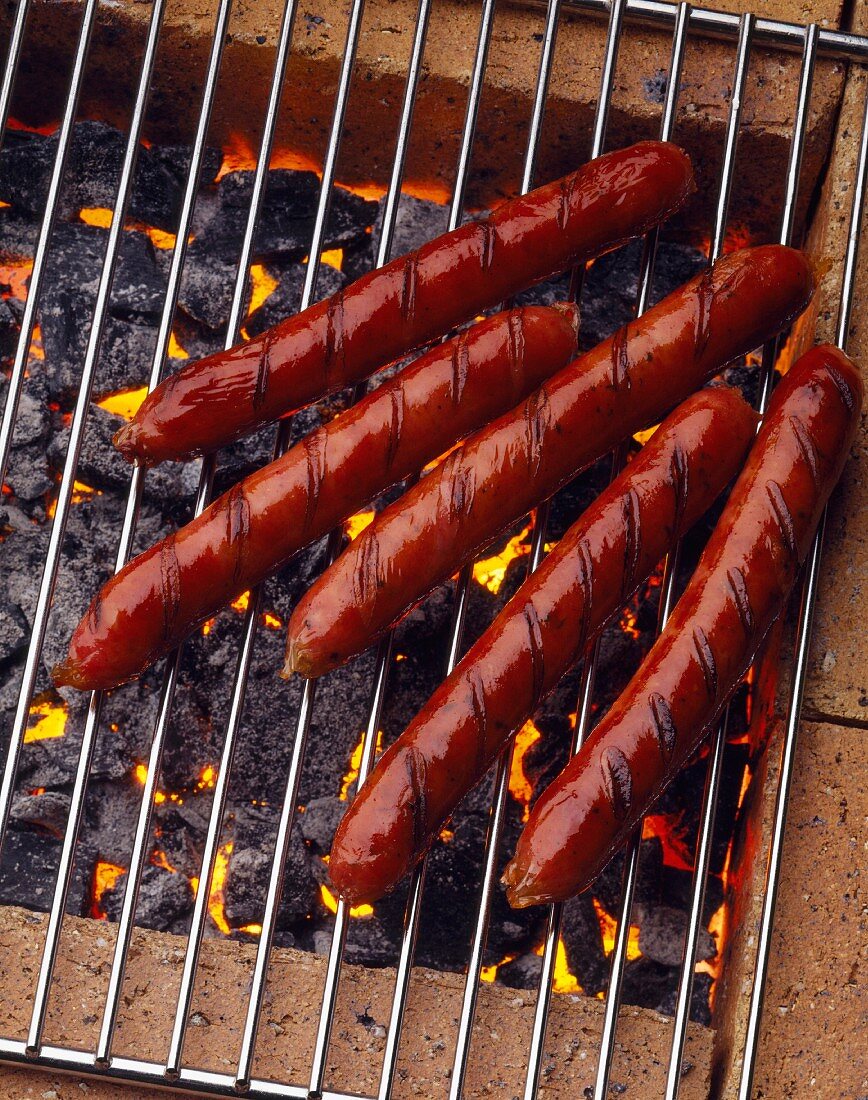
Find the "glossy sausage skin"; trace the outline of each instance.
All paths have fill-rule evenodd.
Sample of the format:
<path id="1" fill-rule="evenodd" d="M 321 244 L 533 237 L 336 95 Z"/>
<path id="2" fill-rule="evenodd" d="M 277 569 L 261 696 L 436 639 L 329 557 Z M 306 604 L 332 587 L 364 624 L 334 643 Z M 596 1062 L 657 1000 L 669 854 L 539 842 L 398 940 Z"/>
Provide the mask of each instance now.
<path id="1" fill-rule="evenodd" d="M 735 357 L 762 344 L 804 309 L 814 288 L 811 270 L 803 254 L 781 246 L 764 246 L 729 255 L 552 378 L 521 405 L 475 435 L 426 478 L 380 515 L 307 593 L 294 612 L 289 627 L 287 669 L 318 676 L 365 649 L 419 599 L 470 560 L 493 537 L 630 434 L 654 423 Z"/>
<path id="2" fill-rule="evenodd" d="M 391 484 L 415 472 L 461 437 L 516 403 L 575 356 L 578 319 L 576 308 L 567 306 L 520 308 L 497 314 L 422 356 L 349 410 L 300 441 L 282 457 L 240 482 L 189 524 L 132 561 L 103 587 L 72 636 L 67 660 L 53 670 L 55 683 L 84 689 L 110 688 L 132 677 L 176 646 L 193 628 L 277 568 L 299 549 L 323 535 Z"/>
<path id="3" fill-rule="evenodd" d="M 161 384 L 144 402 L 135 418 L 116 435 L 116 445 L 126 457 L 149 464 L 211 451 L 290 411 L 355 382 L 412 349 L 424 345 L 522 289 L 579 262 L 595 257 L 660 223 L 682 205 L 694 188 L 690 159 L 670 143 L 644 142 L 596 159 L 567 177 L 504 203 L 487 219 L 467 224 L 357 280 L 352 285 L 245 344 L 191 364 Z"/>
<path id="4" fill-rule="evenodd" d="M 463 797 L 480 780 L 511 737 L 657 564 L 737 473 L 754 437 L 756 416 L 735 390 L 716 386 L 687 399 L 660 427 L 642 452 L 574 524 L 435 693 L 398 741 L 388 749 L 338 827 L 329 862 L 330 877 L 344 898 L 352 903 L 374 901 L 393 887 L 423 855 Z"/>
<path id="5" fill-rule="evenodd" d="M 752 661 L 769 628 L 783 610 L 798 571 L 804 561 L 823 508 L 840 475 L 857 427 L 863 389 L 854 365 L 836 348 L 822 345 L 804 355 L 779 386 L 757 441 L 691 580 L 662 633 L 633 679 L 585 744 L 537 802 L 504 877 L 513 907 L 566 899 L 589 886 L 710 729 Z"/>

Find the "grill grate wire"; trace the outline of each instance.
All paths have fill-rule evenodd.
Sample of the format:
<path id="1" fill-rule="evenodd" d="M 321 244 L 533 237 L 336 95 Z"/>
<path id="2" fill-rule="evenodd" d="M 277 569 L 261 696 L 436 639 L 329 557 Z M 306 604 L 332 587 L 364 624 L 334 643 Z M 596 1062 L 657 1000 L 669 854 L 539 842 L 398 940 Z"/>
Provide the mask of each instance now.
<path id="1" fill-rule="evenodd" d="M 200 880 L 166 1064 L 112 1056 L 112 1046 L 161 761 L 182 651 L 168 660 L 135 834 L 97 1049 L 90 1053 L 41 1042 L 103 694 L 91 695 L 26 1042 L 0 1038 L 0 1058 L 152 1085 L 166 1084 L 201 1094 L 339 1098 L 325 1089 L 328 1048 L 340 981 L 348 914 L 339 902 L 307 1086 L 257 1079 L 252 1074 L 257 1028 L 265 997 L 268 966 L 316 687 L 308 681 L 300 704 L 236 1072 L 218 1073 L 183 1066 L 182 1056 L 207 908 L 260 606 L 260 592 L 251 593 L 201 868 Z M 602 153 L 624 19 L 673 27 L 672 56 L 660 135 L 667 139 L 676 123 L 678 79 L 690 31 L 737 40 L 735 72 L 713 235 L 712 259 L 721 252 L 733 179 L 743 91 L 755 42 L 803 52 L 780 237 L 791 239 L 815 62 L 818 56 L 868 61 L 868 37 L 704 10 L 651 0 L 548 0 L 521 190 L 532 188 L 559 23 L 564 7 L 610 18 L 590 155 Z M 47 622 L 134 167 L 153 71 L 165 0 L 154 0 L 65 464 L 0 794 L 0 840 L 5 830 Z M 797 630 L 794 676 L 789 703 L 738 1100 L 749 1100 L 757 1049 L 789 790 L 820 564 L 822 524 L 805 573 Z M 98 4 L 86 0 L 0 433 L 0 468 L 5 470 Z M 725 719 L 713 739 L 703 803 L 690 913 L 677 997 L 666 1098 L 677 1098 L 693 981 L 693 954 L 700 925 L 726 735 Z M 158 384 L 164 367 L 232 2 L 220 0 L 149 385 Z M 485 848 L 485 864 L 459 1024 L 450 1097 L 461 1096 L 468 1061 L 505 805 L 510 751 L 498 763 Z M 281 22 L 275 66 L 234 288 L 226 347 L 236 342 L 243 319 L 255 227 L 265 188 L 298 1 L 286 0 Z M 313 300 L 365 1 L 353 0 L 300 308 Z M 376 267 L 389 259 L 432 1 L 419 0 Z M 394 1085 L 424 883 L 424 863 L 411 880 L 378 1098 L 388 1097 Z M 627 860 L 594 1095 L 605 1096 L 612 1064 L 639 848 L 637 833 Z M 449 215 L 449 229 L 461 224 L 496 2 L 484 0 Z M 868 106 L 866 99 L 839 310 L 838 341 L 844 347 L 849 328 L 868 168 Z M 549 911 L 541 978 L 530 1048 L 525 1098 L 535 1097 L 539 1085 L 561 907 Z M 379 646 L 358 783 L 362 784 L 372 766 L 391 653 L 391 637 Z M 0 141 L 5 128 L 31 2 L 18 0 L 0 92 Z M 129 558 L 145 472 L 133 469 L 115 569 Z M 470 572 L 465 569 L 456 592 L 446 672 L 460 657 Z M 597 652 L 583 666 L 574 750 L 587 732 Z M 651 233 L 643 250 L 636 313 L 648 305 L 658 234 Z M 538 508 L 528 569 L 536 568 L 543 557 L 547 507 Z M 204 462 L 196 502 L 197 515 L 210 499 L 215 468 L 214 459 Z M 768 399 L 776 346 L 764 348 L 760 412 Z M 670 560 L 664 579 L 660 627 L 673 606 L 675 570 Z M 288 424 L 277 432 L 275 455 L 288 446 Z M 582 271 L 576 271 L 571 288 L 580 296 Z"/>

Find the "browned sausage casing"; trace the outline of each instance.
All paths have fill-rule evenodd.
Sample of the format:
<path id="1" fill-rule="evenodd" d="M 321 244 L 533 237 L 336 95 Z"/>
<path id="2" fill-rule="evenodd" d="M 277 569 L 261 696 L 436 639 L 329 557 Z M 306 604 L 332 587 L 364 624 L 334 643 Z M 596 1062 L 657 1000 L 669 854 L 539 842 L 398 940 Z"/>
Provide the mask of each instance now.
<path id="1" fill-rule="evenodd" d="M 569 176 L 504 203 L 487 219 L 467 224 L 355 281 L 352 285 L 229 352 L 221 352 L 190 365 L 165 381 L 145 400 L 133 421 L 116 435 L 116 445 L 126 457 L 150 464 L 211 451 L 298 407 L 362 379 L 399 356 L 438 337 L 523 288 L 639 236 L 677 210 L 693 190 L 693 174 L 687 155 L 670 143 L 644 142 L 597 158 Z"/>
<path id="2" fill-rule="evenodd" d="M 125 681 L 171 650 L 198 624 L 279 567 L 295 552 L 324 534 L 388 486 L 415 472 L 461 437 L 520 400 L 575 355 L 578 314 L 573 306 L 521 308 L 495 315 L 426 354 L 327 425 L 305 437 L 279 459 L 240 482 L 193 521 L 132 561 L 102 588 L 72 636 L 67 660 L 54 669 L 55 683 L 85 689 L 108 688 Z"/>
<path id="3" fill-rule="evenodd" d="M 428 591 L 451 576 L 499 532 L 633 432 L 653 424 L 733 358 L 766 342 L 806 306 L 813 289 L 812 271 L 802 253 L 780 246 L 764 246 L 729 255 L 548 381 L 524 403 L 472 437 L 417 486 L 384 511 L 313 586 L 295 609 L 289 628 L 287 668 L 307 676 L 320 675 L 365 649 Z"/>
<path id="4" fill-rule="evenodd" d="M 539 799 L 504 876 L 511 905 L 518 907 L 567 899 L 590 885 L 712 726 L 753 659 L 770 626 L 782 610 L 808 550 L 824 506 L 839 477 L 856 431 L 863 394 L 858 371 L 842 352 L 831 346 L 820 346 L 804 355 L 778 387 L 758 439 L 692 578 L 664 630 L 633 679 L 581 749 Z"/>
<path id="5" fill-rule="evenodd" d="M 463 797 L 480 780 L 513 733 L 525 721 L 659 561 L 737 473 L 753 439 L 757 418 L 737 392 L 718 386 L 687 399 L 661 426 L 640 454 L 579 519 L 443 683 L 397 742 L 388 749 L 339 826 L 328 865 L 333 883 L 350 903 L 374 901 L 393 887 L 423 855 Z"/>

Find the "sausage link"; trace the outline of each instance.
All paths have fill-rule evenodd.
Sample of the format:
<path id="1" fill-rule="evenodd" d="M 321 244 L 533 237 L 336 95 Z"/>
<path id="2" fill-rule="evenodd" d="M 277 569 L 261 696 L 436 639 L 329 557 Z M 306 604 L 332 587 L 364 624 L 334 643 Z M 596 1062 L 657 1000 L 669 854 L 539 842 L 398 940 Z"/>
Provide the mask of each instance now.
<path id="1" fill-rule="evenodd" d="M 729 255 L 549 380 L 524 403 L 475 435 L 426 478 L 380 515 L 305 595 L 293 614 L 289 628 L 286 669 L 311 677 L 332 669 L 366 648 L 418 600 L 470 560 L 495 535 L 635 431 L 654 423 L 735 357 L 762 344 L 802 311 L 812 295 L 813 277 L 803 254 L 781 246 L 764 246 Z"/>
<path id="2" fill-rule="evenodd" d="M 334 421 L 307 436 L 282 457 L 237 484 L 189 524 L 131 562 L 102 588 L 72 636 L 67 659 L 54 669 L 54 682 L 83 689 L 109 688 L 132 677 L 176 646 L 195 626 L 276 569 L 298 550 L 324 534 L 385 488 L 415 472 L 461 437 L 516 403 L 575 355 L 578 316 L 573 306 L 519 308 L 493 316 L 425 354 Z"/>
<path id="3" fill-rule="evenodd" d="M 434 694 L 402 736 L 386 752 L 337 829 L 329 864 L 331 880 L 348 902 L 374 901 L 396 885 L 422 856 L 463 797 L 480 780 L 511 737 L 660 560 L 737 473 L 754 437 L 756 416 L 734 389 L 715 387 L 689 398 L 664 422 L 640 454 L 574 524 Z M 425 791 L 417 792 L 408 777 L 423 774 Z"/>
<path id="4" fill-rule="evenodd" d="M 397 357 L 436 338 L 524 288 L 579 262 L 599 255 L 658 224 L 680 207 L 695 187 L 687 154 L 669 143 L 643 142 L 600 157 L 569 176 L 502 204 L 488 219 L 469 223 L 357 280 L 349 287 L 228 352 L 220 352 L 188 366 L 161 384 L 143 403 L 135 418 L 116 435 L 116 445 L 126 457 L 149 464 L 209 452 L 251 431 L 255 427 L 365 377 Z"/>
<path id="5" fill-rule="evenodd" d="M 768 630 L 784 608 L 826 502 L 839 477 L 857 428 L 863 387 L 853 364 L 837 348 L 821 345 L 802 357 L 778 387 L 760 434 L 692 578 L 666 626 L 633 679 L 581 749 L 539 799 L 504 876 L 511 905 L 518 907 L 566 899 L 589 886 L 696 748 L 715 721 L 754 658 Z"/>

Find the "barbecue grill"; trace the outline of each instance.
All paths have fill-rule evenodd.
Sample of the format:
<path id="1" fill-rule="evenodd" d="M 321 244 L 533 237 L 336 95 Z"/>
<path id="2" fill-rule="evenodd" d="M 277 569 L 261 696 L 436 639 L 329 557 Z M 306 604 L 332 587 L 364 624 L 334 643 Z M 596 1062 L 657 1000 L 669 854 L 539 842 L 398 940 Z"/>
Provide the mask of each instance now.
<path id="1" fill-rule="evenodd" d="M 64 830 L 26 1038 L 0 1037 L 0 1059 L 143 1085 L 160 1085 L 200 1094 L 298 1097 L 347 1095 L 329 1091 L 328 1062 L 350 913 L 338 902 L 309 1065 L 301 1074 L 287 1080 L 258 1076 L 255 1054 L 301 778 L 316 701 L 316 682 L 306 683 L 298 709 L 273 855 L 264 897 L 248 996 L 238 1026 L 240 1041 L 225 1072 L 198 1069 L 184 1058 L 205 931 L 253 649 L 263 610 L 262 593 L 252 592 L 247 607 L 201 861 L 200 882 L 187 941 L 168 1051 L 160 1061 L 114 1054 L 142 874 L 148 862 L 154 809 L 181 664 L 181 652 L 167 662 L 143 784 L 97 1041 L 90 1050 L 45 1040 L 46 1021 L 104 701 L 102 693 L 91 695 Z M 636 28 L 652 26 L 672 32 L 659 136 L 678 139 L 680 74 L 686 51 L 709 37 L 734 47 L 731 89 L 709 248 L 712 260 L 724 249 L 749 67 L 757 48 L 799 52 L 801 63 L 778 236 L 784 244 L 793 241 L 815 68 L 819 58 L 868 63 L 868 38 L 820 28 L 709 11 L 653 0 L 551 0 L 540 14 L 539 68 L 520 180 L 523 192 L 533 188 L 560 22 L 566 11 L 609 20 L 593 132 L 579 159 L 604 152 L 620 43 Z M 106 248 L 50 531 L 0 791 L 0 831 L 6 833 L 73 498 L 91 396 L 127 216 L 166 0 L 153 0 Z M 806 568 L 795 630 L 795 647 L 762 913 L 738 1089 L 739 1100 L 748 1100 L 752 1091 L 791 776 L 821 560 L 822 529 Z M 57 213 L 99 3 L 85 0 L 68 89 L 0 429 L 0 481 L 5 478 Z M 727 738 L 725 719 L 714 736 L 709 755 L 687 933 L 668 1054 L 665 1096 L 679 1095 L 707 881 Z M 165 368 L 230 17 L 231 0 L 220 0 L 148 384 L 153 389 Z M 455 1039 L 450 1097 L 463 1095 L 469 1064 L 507 801 L 510 753 L 496 767 L 480 889 Z M 234 286 L 225 347 L 235 345 L 245 322 L 254 239 L 275 138 L 287 63 L 300 16 L 296 0 L 286 1 Z M 364 11 L 363 0 L 351 4 L 300 306 L 315 300 Z M 375 261 L 378 267 L 390 258 L 433 0 L 419 0 L 412 46 Z M 638 834 L 628 851 L 592 1096 L 609 1095 L 640 850 Z M 383 1098 L 400 1086 L 399 1065 L 425 880 L 422 864 L 410 886 L 377 1092 Z M 464 216 L 495 10 L 494 0 L 483 1 L 448 218 L 448 229 L 460 225 Z M 526 1055 L 525 1097 L 537 1096 L 546 1068 L 546 1039 L 561 921 L 561 906 L 548 909 L 532 1033 Z M 837 325 L 837 342 L 847 345 L 868 162 L 868 127 L 862 124 Z M 378 649 L 357 774 L 361 785 L 373 766 L 394 653 L 391 636 Z M 0 131 L 6 130 L 32 4 L 18 0 L 0 93 Z M 134 468 L 118 540 L 117 569 L 127 561 L 133 549 L 146 474 Z M 445 668 L 450 671 L 462 653 L 471 573 L 468 568 L 457 581 Z M 583 664 L 573 747 L 577 749 L 591 726 L 598 647 Z M 649 305 L 658 240 L 656 231 L 645 241 L 638 278 L 637 313 Z M 528 568 L 535 569 L 545 555 L 547 507 L 535 515 Z M 763 348 L 758 408 L 765 409 L 780 347 Z M 676 597 L 677 553 L 662 575 L 661 628 Z M 195 502 L 196 514 L 205 507 L 215 486 L 216 460 L 203 462 Z M 275 454 L 289 446 L 290 427 L 284 422 L 276 435 Z M 573 271 L 570 290 L 580 300 L 584 272 Z M 340 533 L 329 540 L 328 555 L 338 553 Z"/>

